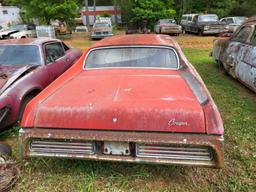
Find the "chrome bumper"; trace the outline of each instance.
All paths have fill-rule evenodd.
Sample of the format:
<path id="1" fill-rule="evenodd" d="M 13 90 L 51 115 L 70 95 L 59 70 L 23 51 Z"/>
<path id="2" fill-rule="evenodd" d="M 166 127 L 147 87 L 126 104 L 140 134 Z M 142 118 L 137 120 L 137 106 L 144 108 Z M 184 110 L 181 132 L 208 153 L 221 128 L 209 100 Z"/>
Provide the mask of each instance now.
<path id="1" fill-rule="evenodd" d="M 181 165 L 186 165 L 201 166 L 219 168 L 223 167 L 223 136 L 212 136 L 196 134 L 153 133 L 143 132 L 103 131 L 56 129 L 22 128 L 20 131 L 20 145 L 22 156 L 26 158 L 31 157 L 38 157 L 42 156 L 47 157 L 59 157 L 68 158 L 89 159 L 113 161 L 117 161 L 141 163 L 172 164 Z M 116 155 L 106 154 L 104 151 L 104 142 L 107 143 L 111 142 L 123 144 L 124 143 L 128 144 L 129 148 L 129 155 Z"/>

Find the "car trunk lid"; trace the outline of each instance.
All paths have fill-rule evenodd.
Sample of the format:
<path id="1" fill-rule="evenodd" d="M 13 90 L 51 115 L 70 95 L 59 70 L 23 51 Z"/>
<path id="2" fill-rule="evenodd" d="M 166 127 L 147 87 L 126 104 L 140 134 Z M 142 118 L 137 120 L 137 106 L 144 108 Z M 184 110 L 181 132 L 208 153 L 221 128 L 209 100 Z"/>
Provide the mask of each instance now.
<path id="1" fill-rule="evenodd" d="M 140 131 L 180 132 L 205 133 L 205 122 L 203 109 L 184 80 L 179 74 L 165 75 L 132 75 L 122 74 L 110 75 L 106 74 L 96 75 L 87 75 L 85 72 L 77 76 L 38 105 L 34 122 L 34 127 L 49 128 L 65 128 L 84 129 L 107 130 Z"/>

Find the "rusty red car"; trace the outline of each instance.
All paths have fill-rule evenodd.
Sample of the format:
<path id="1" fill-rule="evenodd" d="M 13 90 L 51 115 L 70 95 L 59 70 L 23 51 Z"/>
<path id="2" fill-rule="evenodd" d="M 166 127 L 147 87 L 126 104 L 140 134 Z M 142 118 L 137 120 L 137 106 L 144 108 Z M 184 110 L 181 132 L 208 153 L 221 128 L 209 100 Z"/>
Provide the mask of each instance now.
<path id="1" fill-rule="evenodd" d="M 24 109 L 27 103 L 41 91 L 70 67 L 71 67 L 76 60 L 82 55 L 82 51 L 68 47 L 66 44 L 61 41 L 56 39 L 41 38 L 35 39 L 29 39 L 9 40 L 1 40 L 0 43 L 0 130 L 2 130 L 21 119 Z"/>
<path id="2" fill-rule="evenodd" d="M 256 92 L 256 27 L 255 29 L 256 23 L 256 17 L 252 17 L 243 23 L 230 38 L 220 39 L 214 41 L 213 50 L 211 54 L 221 68 L 223 68 L 226 72 L 226 73 L 230 75 L 241 82 L 253 91 Z"/>
<path id="3" fill-rule="evenodd" d="M 178 44 L 169 35 L 143 34 L 135 35 L 119 35 L 102 40 L 88 49 L 74 66 L 44 90 L 27 105 L 21 124 L 20 135 L 21 150 L 24 158 L 35 157 L 58 157 L 146 163 L 170 164 L 202 166 L 219 168 L 223 166 L 223 137 L 224 131 L 221 116 L 213 100 L 199 75 L 185 57 Z"/>

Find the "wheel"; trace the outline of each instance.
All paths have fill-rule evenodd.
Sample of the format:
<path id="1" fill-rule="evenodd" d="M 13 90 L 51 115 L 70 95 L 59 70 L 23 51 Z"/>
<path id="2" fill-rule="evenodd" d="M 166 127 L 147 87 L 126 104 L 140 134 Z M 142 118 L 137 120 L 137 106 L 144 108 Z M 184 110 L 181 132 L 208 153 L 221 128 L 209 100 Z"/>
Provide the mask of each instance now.
<path id="1" fill-rule="evenodd" d="M 21 104 L 20 107 L 17 121 L 19 122 L 17 123 L 20 123 L 22 119 L 24 111 L 26 106 L 29 102 L 30 101 L 36 96 L 34 95 L 29 95 L 27 96 L 23 99 Z"/>
<path id="2" fill-rule="evenodd" d="M 203 36 L 203 31 L 202 30 L 198 30 L 198 34 L 199 36 Z"/>
<path id="3" fill-rule="evenodd" d="M 186 31 L 184 27 L 182 29 L 182 33 L 185 34 L 186 34 Z"/>
<path id="4" fill-rule="evenodd" d="M 10 146 L 6 144 L 0 143 L 0 164 L 5 162 L 8 158 L 10 156 L 11 156 L 12 151 Z"/>
<path id="5" fill-rule="evenodd" d="M 219 58 L 218 60 L 216 60 L 218 67 L 219 70 L 223 70 L 224 68 L 222 63 Z"/>

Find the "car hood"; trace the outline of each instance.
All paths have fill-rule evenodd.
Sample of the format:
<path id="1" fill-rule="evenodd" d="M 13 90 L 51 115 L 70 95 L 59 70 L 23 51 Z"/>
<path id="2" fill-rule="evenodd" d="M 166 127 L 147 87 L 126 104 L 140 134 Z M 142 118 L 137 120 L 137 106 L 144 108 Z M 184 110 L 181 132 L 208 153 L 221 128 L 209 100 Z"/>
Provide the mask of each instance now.
<path id="1" fill-rule="evenodd" d="M 203 110 L 183 78 L 179 75 L 122 75 L 118 74 L 114 75 L 90 75 L 83 72 L 58 89 L 48 97 L 36 102 L 38 107 L 32 106 L 34 115 L 29 115 L 33 120 L 33 127 L 48 128 L 90 129 L 97 130 L 147 131 L 205 133 L 205 122 Z"/>
<path id="2" fill-rule="evenodd" d="M 7 35 L 10 33 L 19 32 L 18 30 L 4 30 L 6 31 L 1 31 L 0 34 L 0 36 Z"/>
<path id="3" fill-rule="evenodd" d="M 26 72 L 36 67 L 35 65 L 27 65 L 23 64 L 25 65 L 14 65 L 10 66 L 4 65 L 0 65 L 0 94 L 1 94 L 10 86 Z"/>

